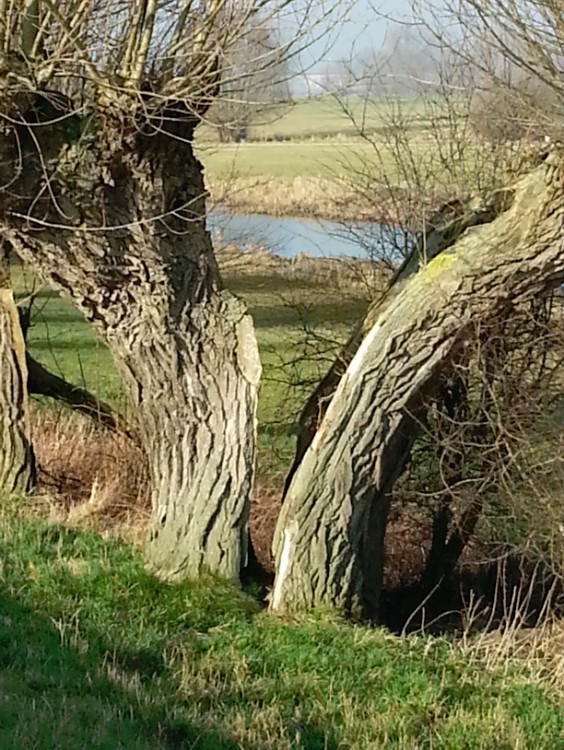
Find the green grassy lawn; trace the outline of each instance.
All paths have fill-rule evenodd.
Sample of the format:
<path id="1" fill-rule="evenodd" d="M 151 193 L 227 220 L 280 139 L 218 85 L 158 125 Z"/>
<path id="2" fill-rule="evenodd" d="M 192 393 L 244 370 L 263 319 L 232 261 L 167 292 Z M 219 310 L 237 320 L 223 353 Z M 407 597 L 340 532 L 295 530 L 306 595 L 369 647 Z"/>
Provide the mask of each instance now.
<path id="1" fill-rule="evenodd" d="M 228 144 L 221 146 L 200 146 L 199 156 L 205 167 L 207 178 L 214 180 L 221 180 L 253 177 L 259 177 L 271 180 L 291 180 L 297 177 L 331 177 L 334 173 L 334 165 L 338 152 L 336 144 L 331 142 L 316 141 L 318 142 L 257 143 Z M 366 151 L 366 147 L 356 144 L 355 149 Z"/>
<path id="2" fill-rule="evenodd" d="M 344 624 L 325 614 L 285 622 L 259 611 L 253 597 L 215 579 L 173 586 L 157 582 L 145 572 L 139 554 L 121 543 L 105 541 L 92 532 L 67 529 L 30 518 L 22 503 L 4 504 L 0 516 L 0 554 L 2 562 L 2 595 L 0 599 L 0 747 L 10 750 L 290 750 L 362 749 L 395 750 L 557 750 L 563 746 L 564 718 L 560 694 L 522 664 L 485 659 L 445 639 L 426 637 L 397 638 L 382 631 Z"/>
<path id="3" fill-rule="evenodd" d="M 212 181 L 221 180 L 237 180 L 242 178 L 257 177 L 270 181 L 288 182 L 297 178 L 311 178 L 334 179 L 351 175 L 360 177 L 369 169 L 373 174 L 384 173 L 391 182 L 402 182 L 404 177 L 395 163 L 393 154 L 384 147 L 358 140 L 328 140 L 292 141 L 281 143 L 253 142 L 233 144 L 203 144 L 198 147 L 198 155 L 204 165 L 207 178 Z M 421 156 L 429 165 L 429 170 L 439 173 L 438 161 L 421 135 L 415 134 L 410 141 L 412 149 L 420 151 Z"/>
<path id="4" fill-rule="evenodd" d="M 422 101 L 418 99 L 385 100 L 381 99 L 366 100 L 356 96 L 346 98 L 339 102 L 334 96 L 322 96 L 317 98 L 296 100 L 293 104 L 283 105 L 259 116 L 259 122 L 251 126 L 249 135 L 253 139 L 265 139 L 277 137 L 296 140 L 307 138 L 357 137 L 360 129 L 370 133 L 376 132 L 390 123 L 390 114 L 400 111 L 413 121 L 413 127 L 419 129 L 428 125 L 428 115 Z M 217 136 L 214 130 L 206 125 L 200 126 L 199 137 L 203 140 L 215 140 Z"/>
<path id="5" fill-rule="evenodd" d="M 299 177 L 316 177 L 327 178 L 347 172 L 359 173 L 368 159 L 374 158 L 374 148 L 359 136 L 361 130 L 374 137 L 389 124 L 391 110 L 400 108 L 413 133 L 413 139 L 422 139 L 428 120 L 422 103 L 417 100 L 399 101 L 395 104 L 379 100 L 366 102 L 358 97 L 349 98 L 346 102 L 348 114 L 333 97 L 322 97 L 314 100 L 301 100 L 279 112 L 267 123 L 253 127 L 251 133 L 252 141 L 235 144 L 218 144 L 213 132 L 206 125 L 200 129 L 197 139 L 198 152 L 205 166 L 210 180 L 259 176 L 276 180 L 289 180 Z M 285 142 L 275 142 L 274 138 L 284 138 Z"/>

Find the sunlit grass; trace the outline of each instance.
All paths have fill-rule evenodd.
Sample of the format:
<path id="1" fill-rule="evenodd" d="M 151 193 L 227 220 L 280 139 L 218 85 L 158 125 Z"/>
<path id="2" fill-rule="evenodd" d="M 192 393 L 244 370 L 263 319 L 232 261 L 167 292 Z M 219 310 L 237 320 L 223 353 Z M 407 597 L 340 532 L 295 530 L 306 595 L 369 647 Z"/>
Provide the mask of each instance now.
<path id="1" fill-rule="evenodd" d="M 341 100 L 332 96 L 322 96 L 310 99 L 300 99 L 291 104 L 282 105 L 263 115 L 250 125 L 249 136 L 254 140 L 281 138 L 298 140 L 308 138 L 357 137 L 361 130 L 368 133 L 377 132 L 389 124 L 391 117 L 401 111 L 404 118 L 410 118 L 415 129 L 421 129 L 429 125 L 429 104 L 417 98 L 403 99 L 378 99 L 366 100 L 362 97 L 352 96 Z M 199 141 L 217 141 L 217 134 L 209 125 L 202 125 L 196 133 Z"/>
<path id="2" fill-rule="evenodd" d="M 344 624 L 327 613 L 286 621 L 261 613 L 253 598 L 231 585 L 213 579 L 173 586 L 159 583 L 144 571 L 139 553 L 120 543 L 102 540 L 92 532 L 62 528 L 31 518 L 23 503 L 3 504 L 0 525 L 3 594 L 0 600 L 0 747 L 15 750 L 78 750 L 253 749 L 395 748 L 399 750 L 552 750 L 560 747 L 564 725 L 559 693 L 550 678 L 528 670 L 526 662 L 508 662 L 447 640 L 425 636 L 397 638 L 383 631 Z"/>

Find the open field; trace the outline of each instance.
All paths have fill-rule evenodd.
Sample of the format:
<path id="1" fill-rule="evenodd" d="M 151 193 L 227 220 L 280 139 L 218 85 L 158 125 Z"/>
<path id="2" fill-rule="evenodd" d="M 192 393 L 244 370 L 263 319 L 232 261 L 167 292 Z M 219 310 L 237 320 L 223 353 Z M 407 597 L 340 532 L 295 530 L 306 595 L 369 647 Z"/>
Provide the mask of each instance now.
<path id="1" fill-rule="evenodd" d="M 253 140 L 282 139 L 296 140 L 314 138 L 357 137 L 361 127 L 367 133 L 377 133 L 390 122 L 390 113 L 400 111 L 409 117 L 416 129 L 424 128 L 429 123 L 427 111 L 419 99 L 406 99 L 390 100 L 378 99 L 366 100 L 355 95 L 339 101 L 334 96 L 321 96 L 309 99 L 300 99 L 290 104 L 283 105 L 259 117 L 259 123 L 250 127 L 249 138 Z M 199 136 L 201 140 L 212 141 L 217 139 L 216 131 L 209 125 L 200 125 Z"/>
<path id="2" fill-rule="evenodd" d="M 349 113 L 344 112 L 337 101 L 329 97 L 299 102 L 270 123 L 251 129 L 245 141 L 221 144 L 206 125 L 197 133 L 196 148 L 205 168 L 206 182 L 213 204 L 222 204 L 237 212 L 267 213 L 273 215 L 312 215 L 335 219 L 373 219 L 387 212 L 385 205 L 391 189 L 409 186 L 419 194 L 439 193 L 450 197 L 458 191 L 481 190 L 490 183 L 492 169 L 504 173 L 508 165 L 515 166 L 524 153 L 511 153 L 511 144 L 494 144 L 477 140 L 464 117 L 457 123 L 456 105 L 451 102 L 449 117 L 444 116 L 439 103 L 418 100 L 366 101 L 353 97 L 345 102 Z M 444 145 L 451 142 L 451 150 Z"/>
<path id="3" fill-rule="evenodd" d="M 366 145 L 355 141 L 342 141 L 344 142 L 312 140 L 281 143 L 272 143 L 260 142 L 201 146 L 198 153 L 205 166 L 207 176 L 214 181 L 219 179 L 226 180 L 252 177 L 285 181 L 290 181 L 298 177 L 321 178 L 329 179 L 342 173 L 344 166 L 340 162 L 340 151 L 345 147 L 358 169 L 363 161 L 362 156 L 368 157 L 370 150 Z"/>
<path id="4" fill-rule="evenodd" d="M 220 144 L 211 128 L 202 126 L 196 140 L 198 154 L 205 167 L 206 179 L 213 203 L 229 205 L 233 210 L 278 215 L 316 215 L 328 218 L 364 218 L 371 210 L 353 193 L 344 196 L 343 182 L 350 182 L 351 175 L 362 175 L 376 157 L 374 147 L 359 135 L 359 127 L 378 141 L 378 132 L 384 128 L 390 104 L 379 101 L 366 103 L 359 99 L 351 99 L 347 103 L 354 120 L 344 112 L 338 102 L 331 97 L 300 101 L 265 124 L 252 128 L 248 142 Z M 420 101 L 400 103 L 412 120 L 413 138 L 421 141 L 421 149 L 425 148 L 425 118 Z M 383 152 L 383 166 L 388 173 L 394 174 L 393 157 Z"/>

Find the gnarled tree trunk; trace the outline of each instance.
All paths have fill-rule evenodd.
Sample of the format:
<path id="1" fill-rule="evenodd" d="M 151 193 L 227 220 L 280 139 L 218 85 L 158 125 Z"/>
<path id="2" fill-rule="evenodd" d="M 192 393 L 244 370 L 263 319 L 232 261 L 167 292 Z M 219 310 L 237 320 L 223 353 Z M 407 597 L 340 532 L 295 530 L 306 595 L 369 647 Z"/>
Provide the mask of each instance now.
<path id="1" fill-rule="evenodd" d="M 20 159 L 24 167 L 11 190 L 0 197 L 0 229 L 22 258 L 74 302 L 105 339 L 128 388 L 149 463 L 152 486 L 152 516 L 148 554 L 151 569 L 171 581 L 206 571 L 236 579 L 246 562 L 247 523 L 255 460 L 255 413 L 260 366 L 252 322 L 242 302 L 222 289 L 206 226 L 202 169 L 191 148 L 194 120 L 181 105 L 150 114 L 140 107 L 138 127 L 112 121 L 111 102 L 95 122 L 79 120 L 71 103 L 37 94 L 20 103 L 14 120 L 21 125 L 5 124 L 0 159 L 12 179 Z"/>
<path id="2" fill-rule="evenodd" d="M 455 243 L 413 274 L 373 323 L 340 382 L 322 422 L 293 477 L 280 516 L 274 540 L 277 573 L 270 606 L 277 611 L 308 608 L 325 603 L 346 612 L 371 617 L 378 616 L 378 596 L 382 578 L 382 544 L 390 489 L 402 469 L 427 397 L 440 387 L 439 372 L 457 357 L 472 322 L 491 319 L 515 303 L 548 291 L 564 279 L 564 155 L 555 152 L 540 166 L 516 184 L 490 222 L 466 231 Z"/>
<path id="3" fill-rule="evenodd" d="M 28 492 L 35 482 L 35 465 L 30 436 L 27 389 L 27 376 L 25 346 L 24 338 L 20 325 L 18 312 L 3 261 L 0 256 L 0 445 L 0 493 L 5 494 Z"/>

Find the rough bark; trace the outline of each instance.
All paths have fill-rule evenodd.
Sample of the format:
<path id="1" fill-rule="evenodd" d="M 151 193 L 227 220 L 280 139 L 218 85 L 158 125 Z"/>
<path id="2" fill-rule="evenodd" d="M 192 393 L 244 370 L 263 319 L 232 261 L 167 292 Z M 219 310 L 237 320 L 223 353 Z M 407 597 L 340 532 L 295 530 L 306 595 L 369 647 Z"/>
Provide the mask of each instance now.
<path id="1" fill-rule="evenodd" d="M 468 229 L 491 221 L 510 198 L 510 191 L 497 191 L 487 198 L 473 199 L 465 201 L 455 200 L 444 204 L 428 221 L 426 231 L 414 244 L 412 251 L 391 279 L 385 292 L 374 300 L 327 372 L 307 400 L 299 419 L 294 461 L 285 482 L 285 494 L 288 489 L 294 474 L 321 423 L 341 379 L 365 337 L 379 317 L 401 291 L 406 281 L 424 265 L 450 245 Z"/>
<path id="2" fill-rule="evenodd" d="M 18 310 L 0 257 L 0 433 L 1 437 L 0 450 L 0 494 L 26 493 L 33 487 L 35 480 L 35 463 L 31 444 L 27 392 L 27 378 L 25 344 L 19 321 Z"/>
<path id="3" fill-rule="evenodd" d="M 378 615 L 378 589 L 382 581 L 381 548 L 376 544 L 367 549 L 371 536 L 381 541 L 390 490 L 405 461 L 405 450 L 416 433 L 426 398 L 440 387 L 439 373 L 464 351 L 464 339 L 475 322 L 491 320 L 513 304 L 543 294 L 564 279 L 564 156 L 555 151 L 536 169 L 516 184 L 491 222 L 467 230 L 456 242 L 412 275 L 377 318 L 341 380 L 320 427 L 305 454 L 288 489 L 274 539 L 277 574 L 270 606 L 277 611 L 309 608 L 325 603 L 348 613 L 372 617 Z M 373 567 L 366 566 L 372 554 Z"/>
<path id="4" fill-rule="evenodd" d="M 0 197 L 0 229 L 21 257 L 73 301 L 105 339 L 128 388 L 150 467 L 153 508 L 148 554 L 150 567 L 160 576 L 172 580 L 206 571 L 236 579 L 246 561 L 248 508 L 254 472 L 256 398 L 260 367 L 252 322 L 242 302 L 222 289 L 206 225 L 202 168 L 191 148 L 194 122 L 181 105 L 147 115 L 155 104 L 149 101 L 139 111 L 139 122 L 113 122 L 111 102 L 97 119 L 84 122 L 74 115 L 72 103 L 58 101 L 55 112 L 50 98 L 35 95 L 18 104 L 17 121 L 35 121 L 31 138 L 29 126 L 4 125 L 0 164 L 11 166 L 12 189 Z M 20 159 L 24 164 L 14 188 L 13 175 Z M 0 174 L 0 184 L 8 184 L 8 175 Z"/>

